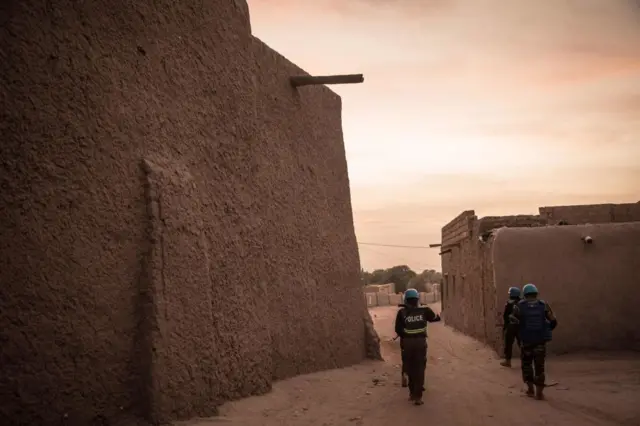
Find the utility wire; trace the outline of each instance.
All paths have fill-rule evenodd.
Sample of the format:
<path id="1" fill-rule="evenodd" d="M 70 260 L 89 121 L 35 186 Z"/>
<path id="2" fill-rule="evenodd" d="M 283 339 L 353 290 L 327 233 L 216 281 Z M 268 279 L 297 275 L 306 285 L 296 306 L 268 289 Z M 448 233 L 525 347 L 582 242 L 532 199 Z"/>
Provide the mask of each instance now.
<path id="1" fill-rule="evenodd" d="M 395 245 L 387 244 L 373 243 L 363 242 L 359 242 L 356 244 L 363 245 L 373 246 L 384 247 L 407 248 L 418 249 L 431 249 L 431 247 L 425 246 L 415 246 Z"/>

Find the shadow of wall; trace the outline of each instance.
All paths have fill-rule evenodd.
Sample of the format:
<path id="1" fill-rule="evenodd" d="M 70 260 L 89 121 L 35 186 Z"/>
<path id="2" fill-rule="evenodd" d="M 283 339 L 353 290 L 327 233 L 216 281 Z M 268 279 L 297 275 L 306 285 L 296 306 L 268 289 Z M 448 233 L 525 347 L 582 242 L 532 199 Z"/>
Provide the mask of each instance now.
<path id="1" fill-rule="evenodd" d="M 0 418 L 11 424 L 75 424 L 145 418 L 157 421 L 211 414 L 222 401 L 268 391 L 273 380 L 311 371 L 354 364 L 365 357 L 364 322 L 345 322 L 356 306 L 364 312 L 342 134 L 340 98 L 325 87 L 290 88 L 287 77 L 303 72 L 251 35 L 247 5 L 244 1 L 174 2 L 42 2 L 9 0 L 1 8 L 0 61 L 2 116 L 0 227 L 0 299 L 1 379 Z"/>

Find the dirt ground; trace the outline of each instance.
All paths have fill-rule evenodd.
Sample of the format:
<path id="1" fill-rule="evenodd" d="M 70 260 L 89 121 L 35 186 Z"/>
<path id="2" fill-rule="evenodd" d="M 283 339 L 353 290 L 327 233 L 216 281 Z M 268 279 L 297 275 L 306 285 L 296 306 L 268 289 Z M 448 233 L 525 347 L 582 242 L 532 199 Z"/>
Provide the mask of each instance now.
<path id="1" fill-rule="evenodd" d="M 500 366 L 498 357 L 488 348 L 440 323 L 429 325 L 429 348 L 425 402 L 424 406 L 413 406 L 407 401 L 408 391 L 400 386 L 399 343 L 392 341 L 396 307 L 379 307 L 370 310 L 381 339 L 385 362 L 367 362 L 348 368 L 307 375 L 276 383 L 271 393 L 225 404 L 220 411 L 221 417 L 175 423 L 181 426 L 241 425 L 246 426 L 335 426 L 385 426 L 413 421 L 444 426 L 465 425 L 517 426 L 521 425 L 606 426 L 640 426 L 640 354 L 600 354 L 554 357 L 547 360 L 548 381 L 556 381 L 557 385 L 546 390 L 547 401 L 538 401 L 524 397 L 518 361 L 511 370 Z"/>

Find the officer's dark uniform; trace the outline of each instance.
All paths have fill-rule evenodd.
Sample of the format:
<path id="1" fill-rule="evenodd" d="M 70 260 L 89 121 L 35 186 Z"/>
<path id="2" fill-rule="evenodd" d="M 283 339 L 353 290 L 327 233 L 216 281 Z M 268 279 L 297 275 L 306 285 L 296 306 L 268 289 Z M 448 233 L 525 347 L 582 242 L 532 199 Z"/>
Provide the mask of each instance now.
<path id="1" fill-rule="evenodd" d="M 440 317 L 436 314 L 429 307 L 408 306 L 398 311 L 395 323 L 395 330 L 397 335 L 401 337 L 403 360 L 403 366 L 408 376 L 409 385 L 410 399 L 417 404 L 421 404 L 424 385 L 424 380 L 427 358 L 427 326 L 428 322 L 433 322 L 440 321 Z"/>
<path id="2" fill-rule="evenodd" d="M 527 395 L 533 396 L 535 387 L 535 394 L 538 399 L 543 399 L 542 393 L 545 382 L 545 370 L 546 344 L 551 338 L 551 332 L 557 325 L 557 321 L 550 307 L 546 302 L 536 299 L 524 299 L 514 306 L 511 316 L 511 322 L 517 324 L 521 343 L 522 380 L 527 384 Z"/>
<path id="3" fill-rule="evenodd" d="M 517 325 L 511 324 L 510 319 L 513 309 L 513 308 L 521 299 L 518 297 L 509 299 L 504 307 L 503 320 L 504 353 L 505 363 L 510 366 L 510 360 L 512 359 L 514 342 L 517 341 L 519 347 L 520 346 L 520 342 Z"/>

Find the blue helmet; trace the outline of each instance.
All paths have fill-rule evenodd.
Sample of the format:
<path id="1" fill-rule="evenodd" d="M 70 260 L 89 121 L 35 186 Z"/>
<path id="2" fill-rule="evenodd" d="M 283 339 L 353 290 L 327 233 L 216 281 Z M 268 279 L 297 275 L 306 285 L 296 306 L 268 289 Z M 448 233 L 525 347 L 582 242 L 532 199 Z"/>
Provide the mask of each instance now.
<path id="1" fill-rule="evenodd" d="M 526 284 L 523 288 L 523 294 L 525 297 L 529 295 L 531 295 L 538 294 L 538 290 L 536 286 L 533 284 Z"/>
<path id="2" fill-rule="evenodd" d="M 515 298 L 520 297 L 521 292 L 519 288 L 517 287 L 510 287 L 508 291 L 508 294 L 510 298 Z"/>
<path id="3" fill-rule="evenodd" d="M 411 289 L 407 289 L 404 294 L 404 299 L 405 301 L 409 299 L 419 299 L 419 294 L 417 290 L 410 288 Z"/>

